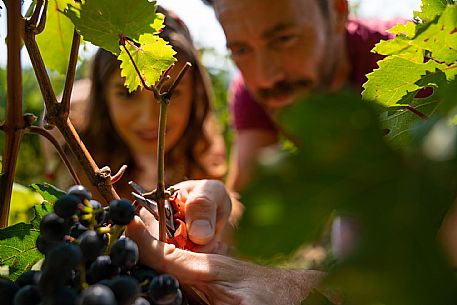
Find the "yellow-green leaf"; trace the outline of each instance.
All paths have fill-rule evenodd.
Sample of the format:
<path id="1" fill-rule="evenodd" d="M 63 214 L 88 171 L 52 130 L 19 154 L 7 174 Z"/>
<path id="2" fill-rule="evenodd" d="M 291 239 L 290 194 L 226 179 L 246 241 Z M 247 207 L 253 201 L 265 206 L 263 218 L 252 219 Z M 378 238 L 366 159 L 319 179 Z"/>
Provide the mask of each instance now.
<path id="1" fill-rule="evenodd" d="M 157 35 L 145 34 L 140 36 L 139 42 L 140 46 L 138 47 L 126 41 L 126 46 L 140 72 L 142 77 L 147 85 L 150 86 L 154 85 L 164 70 L 166 70 L 176 59 L 172 56 L 176 53 L 169 44 Z M 128 53 L 121 46 L 121 53 L 118 58 L 121 62 L 121 74 L 125 79 L 125 84 L 129 91 L 131 92 L 142 86 L 140 78 L 135 70 L 134 66 L 129 57 Z"/>

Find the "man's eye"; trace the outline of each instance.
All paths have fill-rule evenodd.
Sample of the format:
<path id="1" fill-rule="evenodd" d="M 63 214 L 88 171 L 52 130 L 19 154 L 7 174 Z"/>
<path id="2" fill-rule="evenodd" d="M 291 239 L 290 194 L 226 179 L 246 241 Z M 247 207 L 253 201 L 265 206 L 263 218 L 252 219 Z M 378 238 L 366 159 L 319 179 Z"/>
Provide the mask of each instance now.
<path id="1" fill-rule="evenodd" d="M 284 35 L 278 36 L 273 39 L 273 43 L 279 46 L 283 47 L 287 47 L 292 45 L 298 40 L 298 36 L 296 35 L 290 34 L 286 34 L 288 35 Z"/>
<path id="2" fill-rule="evenodd" d="M 231 56 L 235 58 L 238 58 L 248 54 L 250 49 L 247 47 L 243 47 L 239 46 L 241 47 L 231 47 L 230 50 Z"/>

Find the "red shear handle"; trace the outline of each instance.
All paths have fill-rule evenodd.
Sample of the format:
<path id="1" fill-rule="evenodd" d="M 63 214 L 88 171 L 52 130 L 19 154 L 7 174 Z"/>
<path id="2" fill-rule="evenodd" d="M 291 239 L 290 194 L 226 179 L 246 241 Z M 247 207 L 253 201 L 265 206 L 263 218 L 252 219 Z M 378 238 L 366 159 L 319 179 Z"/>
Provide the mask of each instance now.
<path id="1" fill-rule="evenodd" d="M 173 238 L 171 238 L 167 239 L 167 242 L 173 244 L 178 248 L 192 251 L 194 248 L 198 246 L 198 245 L 192 242 L 189 238 L 187 234 L 186 224 L 181 220 L 179 219 L 175 219 L 175 225 L 177 228 L 174 234 Z"/>
<path id="2" fill-rule="evenodd" d="M 184 203 L 174 195 L 169 198 L 170 203 L 172 203 L 174 212 L 175 212 L 173 216 L 176 229 L 173 238 L 168 238 L 166 242 L 173 244 L 177 247 L 181 249 L 189 250 L 193 251 L 192 250 L 199 245 L 194 243 L 189 239 L 185 222 L 185 214 Z"/>

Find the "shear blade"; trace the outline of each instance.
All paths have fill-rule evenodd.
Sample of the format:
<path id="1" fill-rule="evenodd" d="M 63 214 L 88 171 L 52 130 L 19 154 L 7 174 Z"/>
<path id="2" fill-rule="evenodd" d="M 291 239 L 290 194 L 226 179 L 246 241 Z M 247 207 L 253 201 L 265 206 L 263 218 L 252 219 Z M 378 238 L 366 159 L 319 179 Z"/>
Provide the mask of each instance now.
<path id="1" fill-rule="evenodd" d="M 130 181 L 128 182 L 131 187 L 137 192 L 141 194 L 147 193 L 146 192 L 146 190 L 138 184 L 133 181 Z"/>
<path id="2" fill-rule="evenodd" d="M 132 192 L 132 194 L 136 200 L 154 216 L 156 220 L 159 220 L 158 206 L 156 202 L 150 199 L 145 198 L 141 195 L 134 192 Z M 166 216 L 166 223 L 167 227 L 171 232 L 169 234 L 174 233 L 175 229 L 173 216 L 174 212 L 172 207 L 168 200 L 165 202 Z"/>
<path id="3" fill-rule="evenodd" d="M 140 195 L 134 192 L 132 192 L 132 194 L 139 204 L 148 210 L 156 219 L 157 221 L 159 218 L 158 213 L 158 209 L 157 205 L 154 201 L 147 199 Z"/>

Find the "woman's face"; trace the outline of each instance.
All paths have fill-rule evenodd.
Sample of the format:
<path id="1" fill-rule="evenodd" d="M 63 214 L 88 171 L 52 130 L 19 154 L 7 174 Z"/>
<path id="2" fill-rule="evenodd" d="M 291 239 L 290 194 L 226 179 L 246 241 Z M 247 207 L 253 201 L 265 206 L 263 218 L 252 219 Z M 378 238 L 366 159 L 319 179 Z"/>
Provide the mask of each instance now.
<path id="1" fill-rule="evenodd" d="M 106 97 L 110 115 L 116 131 L 122 139 L 129 147 L 131 151 L 134 155 L 156 154 L 158 137 L 159 119 L 159 103 L 156 101 L 152 92 L 144 89 L 139 89 L 135 92 L 129 93 L 127 88 L 124 87 L 124 79 L 120 75 L 120 70 L 117 70 L 109 79 L 107 85 Z M 183 134 L 188 122 L 192 105 L 192 80 L 191 71 L 189 70 L 176 88 L 170 102 L 168 109 L 165 144 L 165 151 L 167 151 L 176 144 Z M 177 69 L 173 69 L 170 74 L 172 80 L 174 79 Z"/>

